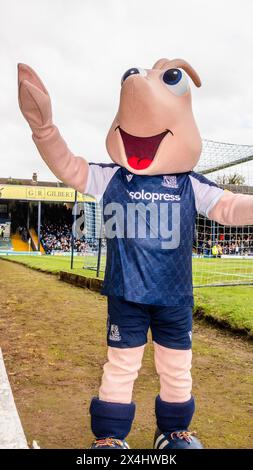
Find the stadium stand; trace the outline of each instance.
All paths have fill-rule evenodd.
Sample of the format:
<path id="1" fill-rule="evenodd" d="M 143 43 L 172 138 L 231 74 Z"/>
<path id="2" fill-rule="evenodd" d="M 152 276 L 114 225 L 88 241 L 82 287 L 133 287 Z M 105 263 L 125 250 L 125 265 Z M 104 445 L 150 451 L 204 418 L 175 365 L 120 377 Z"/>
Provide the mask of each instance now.
<path id="1" fill-rule="evenodd" d="M 29 252 L 29 243 L 23 239 L 22 240 L 22 236 L 20 233 L 16 233 L 11 236 L 11 242 L 13 250 L 19 252 Z"/>
<path id="2" fill-rule="evenodd" d="M 33 249 L 37 249 L 38 245 L 38 236 L 34 228 L 29 228 L 29 234 L 31 238 L 31 242 Z M 40 248 L 40 252 L 41 254 L 45 254 L 45 251 L 41 243 Z"/>

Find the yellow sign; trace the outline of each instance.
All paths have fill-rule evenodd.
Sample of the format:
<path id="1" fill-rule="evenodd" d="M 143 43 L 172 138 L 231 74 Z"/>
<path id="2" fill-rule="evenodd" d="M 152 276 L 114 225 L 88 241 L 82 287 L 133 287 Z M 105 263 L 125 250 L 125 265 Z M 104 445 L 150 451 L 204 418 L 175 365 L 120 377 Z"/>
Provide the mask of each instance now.
<path id="1" fill-rule="evenodd" d="M 32 186 L 24 185 L 16 185 L 4 184 L 0 186 L 0 200 L 6 199 L 13 200 L 43 201 L 60 202 L 74 202 L 75 198 L 75 190 L 71 188 L 63 187 Z M 94 202 L 95 200 L 93 197 L 85 194 L 77 193 L 77 202 Z"/>

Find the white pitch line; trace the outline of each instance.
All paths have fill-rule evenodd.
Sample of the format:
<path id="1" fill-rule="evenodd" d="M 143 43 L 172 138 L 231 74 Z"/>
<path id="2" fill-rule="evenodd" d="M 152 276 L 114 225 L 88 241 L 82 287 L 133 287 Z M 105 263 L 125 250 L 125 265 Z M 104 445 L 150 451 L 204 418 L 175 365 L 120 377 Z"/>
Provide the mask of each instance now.
<path id="1" fill-rule="evenodd" d="M 252 274 L 251 273 L 247 274 L 241 274 L 229 273 L 212 271 L 210 275 L 210 272 L 208 271 L 204 271 L 203 269 L 203 274 L 206 273 L 208 273 L 210 277 L 217 274 L 220 275 L 232 276 L 237 277 L 242 277 L 250 279 L 252 278 Z M 200 277 L 199 275 L 198 277 Z"/>
<path id="2" fill-rule="evenodd" d="M 26 439 L 20 420 L 16 406 L 14 400 L 11 388 L 8 378 L 4 363 L 2 352 L 0 347 L 0 449 L 23 449 L 28 448 Z"/>

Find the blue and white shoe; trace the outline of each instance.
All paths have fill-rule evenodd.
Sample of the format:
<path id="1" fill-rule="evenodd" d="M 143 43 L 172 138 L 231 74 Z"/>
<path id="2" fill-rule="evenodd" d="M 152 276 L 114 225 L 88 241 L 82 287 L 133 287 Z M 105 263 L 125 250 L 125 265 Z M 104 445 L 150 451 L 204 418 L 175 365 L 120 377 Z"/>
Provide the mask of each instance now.
<path id="1" fill-rule="evenodd" d="M 195 437 L 195 433 L 185 430 L 178 430 L 171 433 L 163 433 L 157 428 L 154 439 L 154 449 L 203 449 L 201 442 Z"/>
<path id="2" fill-rule="evenodd" d="M 125 440 L 116 439 L 116 438 L 109 437 L 107 438 L 99 439 L 95 439 L 90 448 L 91 449 L 129 449 L 129 446 Z"/>

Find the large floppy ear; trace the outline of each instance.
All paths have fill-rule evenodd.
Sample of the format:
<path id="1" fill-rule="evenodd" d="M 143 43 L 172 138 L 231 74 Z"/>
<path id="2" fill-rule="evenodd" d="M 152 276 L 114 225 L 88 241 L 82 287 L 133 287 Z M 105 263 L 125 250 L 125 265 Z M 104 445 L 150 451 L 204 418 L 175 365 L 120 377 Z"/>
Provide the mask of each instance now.
<path id="1" fill-rule="evenodd" d="M 193 81 L 196 86 L 199 87 L 201 86 L 201 81 L 199 76 L 192 66 L 189 63 L 182 59 L 174 59 L 170 60 L 165 58 L 161 58 L 163 59 L 160 59 L 154 64 L 153 69 L 161 69 L 161 70 L 169 67 L 170 68 L 182 68 L 190 77 Z"/>

